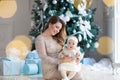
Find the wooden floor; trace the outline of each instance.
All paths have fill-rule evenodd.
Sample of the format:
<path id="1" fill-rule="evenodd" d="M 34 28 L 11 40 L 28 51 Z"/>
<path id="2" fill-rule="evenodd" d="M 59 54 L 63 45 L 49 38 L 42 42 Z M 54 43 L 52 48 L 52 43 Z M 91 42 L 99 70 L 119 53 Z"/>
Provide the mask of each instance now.
<path id="1" fill-rule="evenodd" d="M 111 71 L 106 71 L 108 72 L 102 71 L 92 71 L 88 69 L 88 68 L 84 66 L 85 67 L 82 67 L 81 71 L 83 78 L 83 80 L 120 80 L 120 74 L 113 74 L 113 72 Z M 41 75 L 37 75 L 25 76 L 21 75 L 19 76 L 0 76 L 0 80 L 41 80 L 45 80 L 41 78 L 43 77 Z"/>
<path id="2" fill-rule="evenodd" d="M 28 76 L 24 76 L 20 75 L 22 76 L 0 76 L 0 80 L 45 80 L 40 76 L 42 75 L 36 75 Z"/>
<path id="3" fill-rule="evenodd" d="M 84 75 L 84 76 L 83 80 L 120 80 L 120 75 L 115 75 L 103 73 L 96 72 L 93 74 L 94 73 L 89 74 L 89 77 L 88 75 Z M 0 76 L 0 80 L 45 80 L 43 79 L 38 75 L 34 76 Z"/>

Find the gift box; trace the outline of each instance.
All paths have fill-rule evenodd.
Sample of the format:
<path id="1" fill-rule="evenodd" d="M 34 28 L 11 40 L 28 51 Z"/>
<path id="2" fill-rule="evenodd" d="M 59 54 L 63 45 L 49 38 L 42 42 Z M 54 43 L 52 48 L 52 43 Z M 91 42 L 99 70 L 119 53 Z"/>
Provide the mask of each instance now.
<path id="1" fill-rule="evenodd" d="M 21 73 L 21 71 L 25 63 L 25 61 L 24 60 L 18 61 L 12 61 L 4 59 L 3 59 L 0 65 L 1 65 L 1 70 L 3 71 L 0 71 L 1 73 L 1 75 L 5 75 L 10 76 L 20 75 Z"/>
<path id="2" fill-rule="evenodd" d="M 36 50 L 32 50 L 34 51 L 29 52 L 26 57 L 26 59 L 40 59 L 38 54 Z"/>
<path id="3" fill-rule="evenodd" d="M 41 60 L 36 50 L 32 50 L 34 51 L 29 52 L 27 56 L 26 55 L 25 64 L 23 70 L 23 74 L 31 75 L 31 74 L 35 75 L 33 74 L 38 74 L 42 75 L 41 62 Z M 32 66 L 33 66 L 33 67 L 32 68 Z"/>
<path id="4" fill-rule="evenodd" d="M 22 73 L 25 75 L 34 75 L 38 74 L 42 75 L 41 61 L 40 59 L 26 59 L 25 62 L 24 66 L 22 70 Z"/>
<path id="5" fill-rule="evenodd" d="M 34 75 L 38 74 L 38 69 L 39 71 L 38 66 L 38 65 L 34 63 L 30 63 L 32 64 L 24 64 L 23 70 L 23 74 L 28 75 Z"/>

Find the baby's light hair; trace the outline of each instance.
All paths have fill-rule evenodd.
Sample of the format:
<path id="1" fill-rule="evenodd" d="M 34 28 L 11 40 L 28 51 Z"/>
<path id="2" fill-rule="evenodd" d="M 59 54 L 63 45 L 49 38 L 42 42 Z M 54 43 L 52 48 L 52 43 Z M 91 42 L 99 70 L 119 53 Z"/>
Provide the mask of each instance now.
<path id="1" fill-rule="evenodd" d="M 67 41 L 72 40 L 76 42 L 77 43 L 78 43 L 78 39 L 74 36 L 69 36 Z"/>

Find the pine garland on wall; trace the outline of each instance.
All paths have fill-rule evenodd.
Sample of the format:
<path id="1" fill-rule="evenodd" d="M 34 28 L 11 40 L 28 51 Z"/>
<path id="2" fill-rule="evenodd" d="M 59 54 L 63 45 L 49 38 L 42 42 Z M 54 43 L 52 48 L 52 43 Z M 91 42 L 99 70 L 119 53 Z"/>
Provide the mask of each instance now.
<path id="1" fill-rule="evenodd" d="M 31 30 L 29 34 L 34 37 L 37 37 L 37 35 L 43 32 L 44 28 L 44 26 L 48 20 L 51 16 L 56 15 L 60 17 L 66 24 L 66 28 L 67 36 L 74 35 L 78 38 L 79 41 L 78 46 L 82 52 L 85 52 L 86 49 L 94 50 L 94 48 L 96 48 L 98 43 L 97 42 L 100 28 L 99 27 L 94 21 L 94 16 L 96 9 L 92 9 L 88 8 L 87 1 L 91 1 L 90 0 L 86 0 L 86 3 L 85 0 L 34 0 L 35 4 L 33 5 L 32 14 L 32 24 L 33 28 Z M 75 2 L 78 1 L 80 2 Z M 86 7 L 87 5 L 87 9 Z"/>

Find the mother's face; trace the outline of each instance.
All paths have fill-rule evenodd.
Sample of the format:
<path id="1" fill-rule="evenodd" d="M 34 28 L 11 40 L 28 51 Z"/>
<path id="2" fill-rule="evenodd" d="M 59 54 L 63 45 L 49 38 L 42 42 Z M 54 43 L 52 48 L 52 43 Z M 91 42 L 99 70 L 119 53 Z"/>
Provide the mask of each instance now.
<path id="1" fill-rule="evenodd" d="M 53 36 L 59 33 L 62 27 L 62 24 L 60 22 L 56 22 L 58 23 L 52 24 L 50 22 L 49 26 L 50 34 Z"/>

